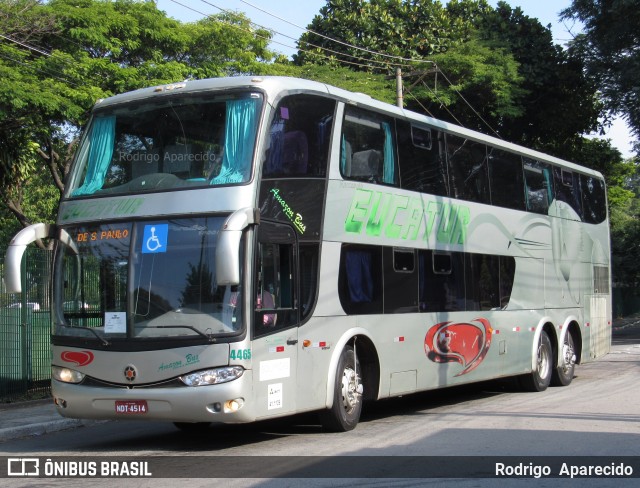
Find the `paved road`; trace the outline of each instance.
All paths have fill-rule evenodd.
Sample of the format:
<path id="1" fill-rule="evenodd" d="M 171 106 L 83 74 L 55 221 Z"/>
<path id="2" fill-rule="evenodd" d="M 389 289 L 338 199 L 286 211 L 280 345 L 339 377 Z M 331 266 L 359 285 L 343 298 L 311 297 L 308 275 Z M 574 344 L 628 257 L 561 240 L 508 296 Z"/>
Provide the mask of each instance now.
<path id="1" fill-rule="evenodd" d="M 172 425 L 138 422 L 111 422 L 0 444 L 0 456 L 54 456 L 58 459 L 75 459 L 79 456 L 123 456 L 132 460 L 144 459 L 148 456 L 173 456 L 164 460 L 162 468 L 171 467 L 186 478 L 225 455 L 234 468 L 232 477 L 223 480 L 226 486 L 300 486 L 300 479 L 244 479 L 263 459 L 238 459 L 233 456 L 274 456 L 294 473 L 300 464 L 294 456 L 319 456 L 313 460 L 331 472 L 331 464 L 321 464 L 333 458 L 336 471 L 344 467 L 339 462 L 352 456 L 430 456 L 494 456 L 498 457 L 519 456 L 536 461 L 534 456 L 558 456 L 560 460 L 572 456 L 600 456 L 604 462 L 622 456 L 640 457 L 640 327 L 630 327 L 615 335 L 612 352 L 604 358 L 577 368 L 577 376 L 568 388 L 550 388 L 544 393 L 522 393 L 509 382 L 496 382 L 465 389 L 459 388 L 378 402 L 367 409 L 361 423 L 354 431 L 341 434 L 324 434 L 311 415 L 241 426 L 214 427 L 192 435 L 177 431 Z M 303 480 L 306 486 L 450 486 L 453 480 L 368 479 L 364 478 L 333 479 L 318 478 Z M 211 486 L 211 480 L 197 478 L 190 480 L 118 480 L 118 486 Z M 10 480 L 10 486 L 49 486 L 59 484 L 85 486 L 80 480 Z M 581 487 L 600 486 L 632 486 L 633 480 L 580 480 Z M 455 487 L 496 486 L 496 479 L 456 480 Z M 518 485 L 557 486 L 569 480 L 517 480 Z M 383 459 L 371 469 L 380 476 L 388 476 Z M 514 480 L 507 480 L 502 486 L 513 486 Z"/>

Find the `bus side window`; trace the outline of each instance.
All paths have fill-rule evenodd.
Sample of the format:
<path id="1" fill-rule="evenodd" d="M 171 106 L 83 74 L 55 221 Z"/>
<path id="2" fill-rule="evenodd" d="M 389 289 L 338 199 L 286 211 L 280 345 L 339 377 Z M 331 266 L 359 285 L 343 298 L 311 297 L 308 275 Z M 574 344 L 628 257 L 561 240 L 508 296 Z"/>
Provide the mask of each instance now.
<path id="1" fill-rule="evenodd" d="M 382 313 L 383 309 L 382 284 L 382 252 L 380 247 L 372 246 L 357 246 L 344 244 L 342 248 L 338 281 L 338 291 L 341 304 L 347 314 L 369 314 Z"/>
<path id="2" fill-rule="evenodd" d="M 607 214 L 606 199 L 606 193 L 604 181 L 591 176 L 580 175 L 580 182 L 583 207 L 584 217 L 585 222 L 595 224 L 603 222 L 606 218 Z"/>
<path id="3" fill-rule="evenodd" d="M 522 158 L 518 155 L 490 147 L 488 155 L 489 170 L 491 190 L 491 200 L 493 205 L 504 207 L 517 210 L 525 210 L 525 201 L 523 191 L 524 184 L 523 177 Z"/>
<path id="4" fill-rule="evenodd" d="M 527 211 L 543 214 L 547 216 L 549 206 L 553 199 L 553 185 L 550 165 L 529 159 L 524 159 L 525 195 L 526 207 Z"/>
<path id="5" fill-rule="evenodd" d="M 420 289 L 419 294 L 420 298 L 420 311 L 428 312 L 465 311 L 464 253 L 448 252 L 426 250 L 419 252 Z"/>
<path id="6" fill-rule="evenodd" d="M 255 325 L 257 334 L 264 334 L 274 330 L 289 327 L 297 324 L 297 312 L 295 294 L 294 250 L 295 240 L 294 231 L 288 226 L 264 222 L 259 225 L 259 240 L 257 252 L 255 294 Z"/>
<path id="7" fill-rule="evenodd" d="M 405 121 L 397 120 L 397 132 L 401 188 L 442 196 L 447 196 L 446 175 L 446 166 L 440 155 L 438 138 L 442 137 L 442 133 L 429 128 L 417 127 Z"/>
<path id="8" fill-rule="evenodd" d="M 342 175 L 347 179 L 366 181 L 373 183 L 396 185 L 398 178 L 395 137 L 395 125 L 394 120 L 374 113 L 365 111 L 348 106 L 345 110 L 342 130 L 340 168 Z"/>
<path id="9" fill-rule="evenodd" d="M 487 150 L 484 144 L 455 136 L 447 135 L 446 140 L 448 165 L 449 169 L 449 183 L 452 197 L 475 202 L 490 203 L 487 169 Z"/>
<path id="10" fill-rule="evenodd" d="M 276 108 L 272 119 L 269 140 L 269 145 L 266 151 L 263 173 L 263 178 L 319 177 L 324 177 L 326 172 L 332 123 L 334 118 L 335 102 L 330 99 L 307 95 L 292 95 L 282 99 Z"/>
<path id="11" fill-rule="evenodd" d="M 411 313 L 419 311 L 418 305 L 419 275 L 416 263 L 416 252 L 412 249 L 407 248 L 383 247 L 383 252 L 384 278 L 384 313 Z"/>
<path id="12" fill-rule="evenodd" d="M 557 201 L 561 201 L 567 203 L 577 214 L 579 218 L 582 218 L 582 206 L 580 190 L 579 174 L 567 170 L 559 167 L 554 167 L 553 169 L 555 189 L 555 196 Z"/>

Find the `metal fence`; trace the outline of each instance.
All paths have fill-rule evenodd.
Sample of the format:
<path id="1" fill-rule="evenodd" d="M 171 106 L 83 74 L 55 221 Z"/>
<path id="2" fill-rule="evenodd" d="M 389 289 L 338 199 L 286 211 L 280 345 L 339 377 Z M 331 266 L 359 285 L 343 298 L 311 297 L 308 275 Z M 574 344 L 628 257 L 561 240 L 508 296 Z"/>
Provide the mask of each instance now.
<path id="1" fill-rule="evenodd" d="M 51 252 L 35 248 L 29 248 L 25 253 L 22 264 L 22 294 L 7 294 L 4 283 L 4 262 L 5 250 L 0 248 L 0 269 L 3 278 L 0 290 L 0 403 L 5 403 L 47 396 L 50 392 L 50 378 L 51 348 L 50 339 L 51 323 L 49 283 L 51 268 Z"/>

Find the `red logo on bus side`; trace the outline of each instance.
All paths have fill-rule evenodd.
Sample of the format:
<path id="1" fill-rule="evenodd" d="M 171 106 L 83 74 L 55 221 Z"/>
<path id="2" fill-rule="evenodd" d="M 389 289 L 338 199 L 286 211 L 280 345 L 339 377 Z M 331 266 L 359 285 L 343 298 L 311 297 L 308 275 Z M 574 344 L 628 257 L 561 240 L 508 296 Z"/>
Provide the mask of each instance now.
<path id="1" fill-rule="evenodd" d="M 491 344 L 492 329 L 490 324 L 486 319 L 478 318 L 468 323 L 459 323 L 445 322 L 432 326 L 428 331 L 425 338 L 425 352 L 430 360 L 437 363 L 454 362 L 459 363 L 465 368 L 455 376 L 463 375 L 475 369 L 483 360 Z"/>
<path id="2" fill-rule="evenodd" d="M 61 354 L 61 359 L 64 361 L 74 363 L 78 366 L 84 366 L 89 364 L 93 361 L 94 357 L 93 353 L 90 351 L 63 351 Z"/>

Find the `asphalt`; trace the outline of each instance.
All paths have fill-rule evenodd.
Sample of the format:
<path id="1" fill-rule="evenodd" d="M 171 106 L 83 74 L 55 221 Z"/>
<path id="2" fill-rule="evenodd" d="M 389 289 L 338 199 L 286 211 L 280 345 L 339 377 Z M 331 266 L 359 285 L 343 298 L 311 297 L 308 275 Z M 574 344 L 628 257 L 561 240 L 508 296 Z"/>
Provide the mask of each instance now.
<path id="1" fill-rule="evenodd" d="M 22 438 L 43 435 L 55 432 L 89 426 L 101 421 L 92 420 L 70 419 L 62 417 L 57 411 L 51 398 L 48 399 L 0 405 L 0 443 Z M 640 315 L 627 318 L 615 319 L 613 326 L 613 335 L 631 327 L 640 327 Z"/>

